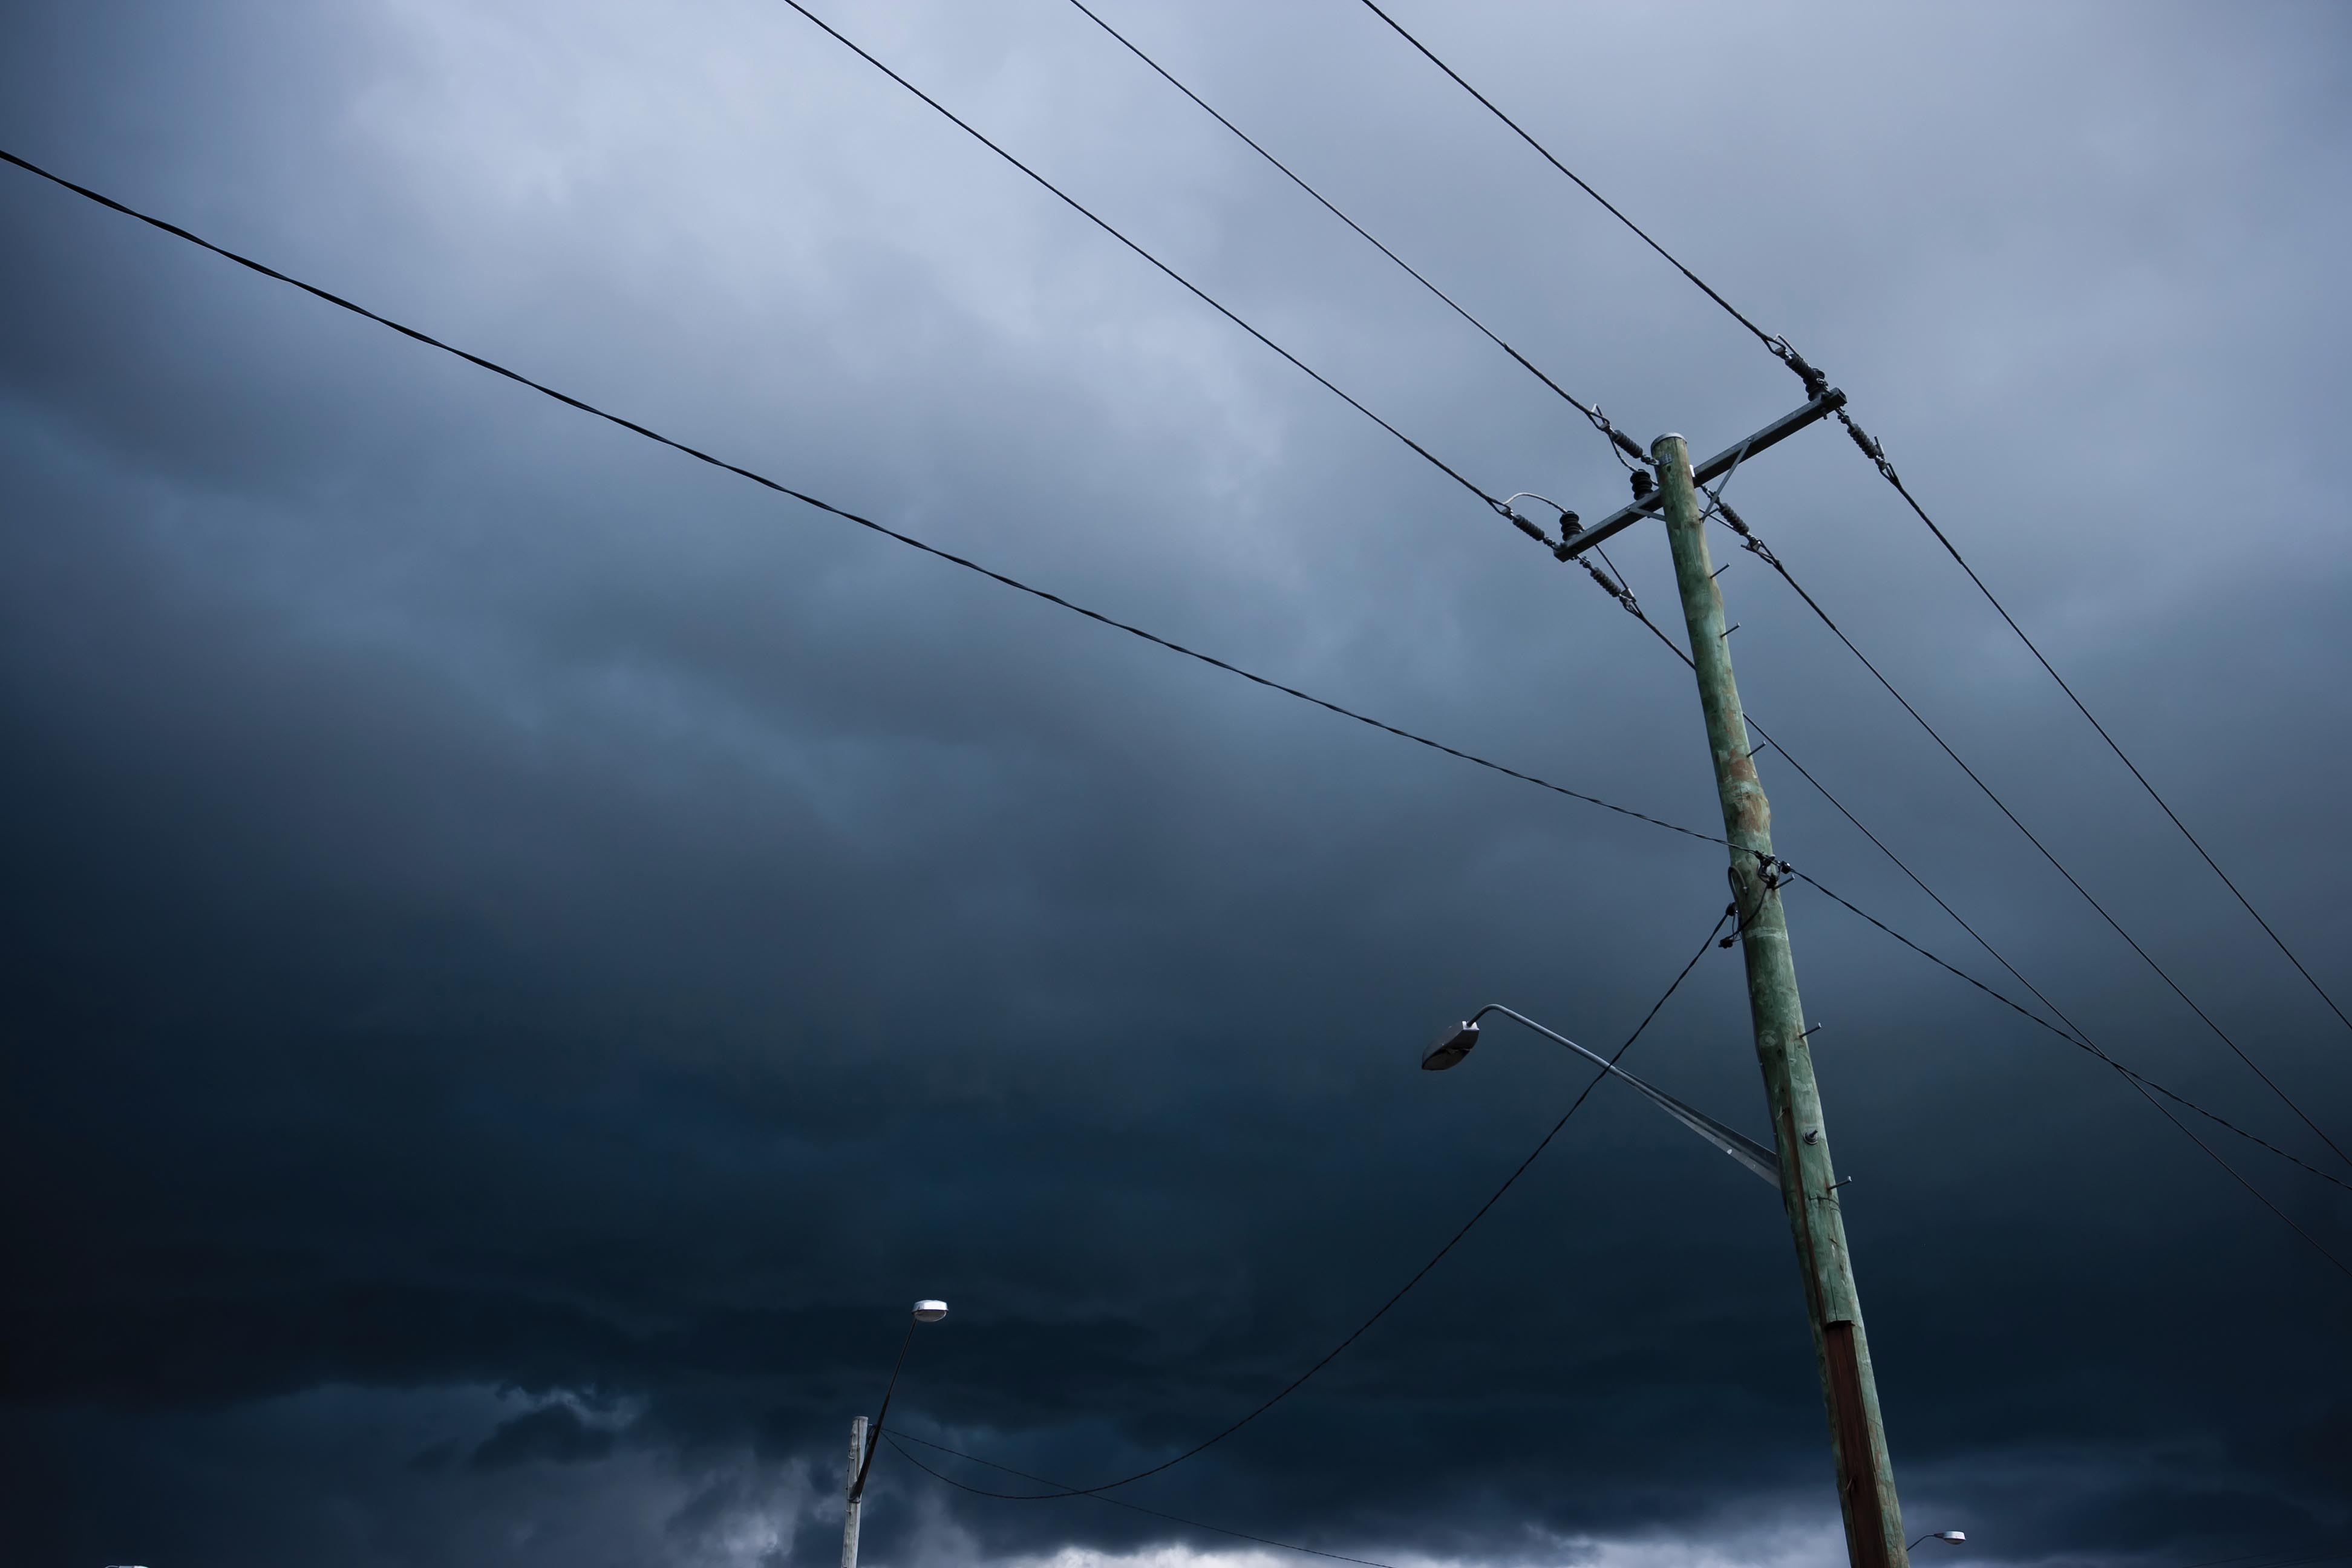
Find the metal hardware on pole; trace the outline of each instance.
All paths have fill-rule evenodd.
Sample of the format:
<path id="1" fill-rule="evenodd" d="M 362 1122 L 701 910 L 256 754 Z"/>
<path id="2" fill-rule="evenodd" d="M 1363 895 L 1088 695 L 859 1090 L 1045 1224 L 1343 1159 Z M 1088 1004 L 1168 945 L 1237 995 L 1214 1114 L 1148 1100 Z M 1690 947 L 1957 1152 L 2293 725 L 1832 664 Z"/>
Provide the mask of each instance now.
<path id="1" fill-rule="evenodd" d="M 1754 1035 L 1777 1142 L 1782 1201 L 1795 1239 L 1830 1422 L 1840 1502 L 1853 1568 L 1907 1568 L 1907 1553 L 1840 1205 L 1838 1188 L 1809 1051 L 1770 836 L 1769 806 L 1754 765 L 1726 637 L 1721 596 L 1712 571 L 1693 467 L 1683 437 L 1667 434 L 1652 445 L 1657 502 L 1664 512 L 1731 856 L 1731 879 L 1738 909 Z M 1770 431 L 1801 428 L 1834 408 L 1834 388 L 1719 459 L 1726 470 Z"/>
<path id="2" fill-rule="evenodd" d="M 1727 476 L 1741 463 L 1837 411 L 1847 400 L 1840 389 L 1829 388 L 1799 408 L 1696 466 L 1694 482 L 1701 485 Z M 1562 559 L 1574 558 L 1644 518 L 1658 515 L 1663 507 L 1662 489 L 1650 489 L 1638 499 L 1594 524 L 1566 534 L 1559 547 Z"/>

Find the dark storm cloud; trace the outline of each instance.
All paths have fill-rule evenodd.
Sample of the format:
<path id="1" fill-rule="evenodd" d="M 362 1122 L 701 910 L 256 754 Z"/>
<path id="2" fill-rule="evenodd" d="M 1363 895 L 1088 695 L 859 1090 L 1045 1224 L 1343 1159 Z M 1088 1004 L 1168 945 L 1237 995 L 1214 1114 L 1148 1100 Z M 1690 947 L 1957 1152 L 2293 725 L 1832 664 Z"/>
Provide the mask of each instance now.
<path id="1" fill-rule="evenodd" d="M 1252 1406 L 1357 1324 L 1549 1125 L 1580 1080 L 1502 1037 L 1462 1073 L 1411 1071 L 1439 1023 L 1496 997 L 1612 1046 L 1720 912 L 1721 864 L 1706 848 L 1381 737 L 1001 591 L 549 405 L 16 175 L 0 182 L 0 721 L 12 1276 L 1 1464 L 26 1559 L 157 1563 L 828 1560 L 840 1462 L 918 1293 L 954 1301 L 893 1406 L 908 1431 L 1085 1483 L 1154 1462 Z M 1383 717 L 1704 830 L 1715 811 L 1687 677 L 1580 577 L 782 9 L 391 5 L 31 9 L 11 49 L 0 144 L 685 438 L 1109 611 Z M 1867 423 L 2073 680 L 2341 995 L 2340 744 L 2346 579 L 2327 455 L 2346 404 L 2343 24 L 2328 11 L 1461 13 L 1411 19 L 1853 394 Z M 1914 1532 L 1961 1523 L 2000 1560 L 2162 1566 L 2340 1533 L 2347 1421 L 2343 1282 L 2090 1061 L 1808 894 L 1790 905 Z M 1818 1398 L 1774 1200 L 1644 1108 L 1605 1091 L 1479 1232 L 1342 1361 L 1238 1436 L 1134 1500 L 1372 1557 L 1807 1562 L 1835 1550 Z M 841 12 L 845 26 L 1496 493 L 1612 506 L 1624 479 L 1601 445 L 1507 363 L 1122 57 L 1074 12 L 1043 3 Z M 1673 426 L 1710 449 L 1796 401 L 1795 383 L 1363 16 L 1342 6 L 1116 12 L 1121 25 L 1642 438 Z M 2343 1037 L 1835 432 L 1815 432 L 1738 479 L 1740 504 L 1853 634 L 2079 874 L 2325 1125 L 2349 1124 Z M 2325 1157 L 1844 657 L 1744 557 L 1725 578 L 1752 709 L 2111 1050 L 2277 1140 Z M 878 1461 L 867 1560 L 1234 1543 L 1093 1503 L 971 1500 Z M 1637 1048 L 1675 1092 L 1761 1131 L 1734 954 L 1711 952 Z M 1782 849 L 1840 890 L 1988 975 L 1993 967 L 1785 769 L 1771 770 Z M 2231 1142 L 2227 1152 L 2340 1255 L 2341 1193 Z M 1614 552 L 1654 613 L 1673 602 L 1654 537 Z"/>

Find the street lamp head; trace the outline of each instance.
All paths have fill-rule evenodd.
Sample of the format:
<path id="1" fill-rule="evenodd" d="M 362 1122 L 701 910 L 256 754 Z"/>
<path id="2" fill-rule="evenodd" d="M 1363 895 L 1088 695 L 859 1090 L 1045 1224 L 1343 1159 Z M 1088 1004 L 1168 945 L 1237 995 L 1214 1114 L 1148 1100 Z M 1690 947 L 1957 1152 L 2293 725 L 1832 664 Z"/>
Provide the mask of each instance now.
<path id="1" fill-rule="evenodd" d="M 1952 1530 L 1936 1532 L 1933 1538 L 1948 1543 L 1957 1544 L 1965 1542 L 1967 1539 L 1965 1531 Z"/>
<path id="2" fill-rule="evenodd" d="M 943 1300 L 927 1299 L 916 1301 L 912 1309 L 912 1314 L 915 1321 L 927 1323 L 939 1321 L 946 1316 L 949 1309 Z"/>
<path id="3" fill-rule="evenodd" d="M 1478 1043 L 1480 1029 L 1475 1021 L 1467 1021 L 1444 1034 L 1425 1051 L 1421 1065 L 1424 1071 L 1441 1071 L 1453 1068 L 1465 1058 Z"/>

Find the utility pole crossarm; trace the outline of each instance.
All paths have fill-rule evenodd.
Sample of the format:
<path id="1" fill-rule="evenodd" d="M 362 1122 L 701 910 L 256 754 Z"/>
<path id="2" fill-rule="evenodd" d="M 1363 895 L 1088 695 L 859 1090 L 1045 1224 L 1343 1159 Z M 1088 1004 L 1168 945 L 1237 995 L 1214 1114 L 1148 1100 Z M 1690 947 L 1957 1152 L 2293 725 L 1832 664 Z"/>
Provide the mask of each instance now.
<path id="1" fill-rule="evenodd" d="M 1847 402 L 1843 392 L 1831 387 L 1810 402 L 1693 468 L 1693 483 L 1703 486 L 1727 474 L 1743 460 L 1775 445 L 1835 412 Z M 1654 489 L 1646 496 L 1629 504 L 1593 525 L 1568 535 L 1560 545 L 1564 559 L 1573 558 L 1644 518 L 1659 515 L 1664 509 L 1663 490 Z"/>

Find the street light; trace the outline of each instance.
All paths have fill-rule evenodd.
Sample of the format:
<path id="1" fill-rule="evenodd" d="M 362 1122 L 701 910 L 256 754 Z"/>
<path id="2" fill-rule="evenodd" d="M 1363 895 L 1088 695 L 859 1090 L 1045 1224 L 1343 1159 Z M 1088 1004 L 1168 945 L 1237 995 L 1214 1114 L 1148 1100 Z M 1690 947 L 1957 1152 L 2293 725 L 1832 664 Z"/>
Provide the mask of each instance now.
<path id="1" fill-rule="evenodd" d="M 948 1315 L 948 1305 L 942 1300 L 926 1298 L 913 1303 L 908 1326 L 880 1405 L 870 1425 L 863 1415 L 853 1419 L 847 1471 L 842 1568 L 856 1568 L 862 1499 L 875 1450 L 881 1437 L 884 1421 L 917 1324 L 937 1322 Z"/>
<path id="2" fill-rule="evenodd" d="M 1501 1014 L 1580 1055 L 1650 1099 L 1669 1115 L 1778 1190 L 1781 1177 L 1774 1152 L 1648 1084 L 1589 1049 L 1500 1004 L 1489 1004 L 1440 1037 L 1423 1054 L 1421 1066 L 1426 1071 L 1444 1071 L 1461 1063 L 1482 1038 L 1479 1021 L 1489 1014 Z"/>
<path id="3" fill-rule="evenodd" d="M 1906 1548 L 1907 1552 L 1928 1539 L 1936 1539 L 1955 1545 L 1965 1542 L 1967 1539 L 1965 1531 L 1948 1530 L 1924 1535 L 1910 1542 Z"/>

